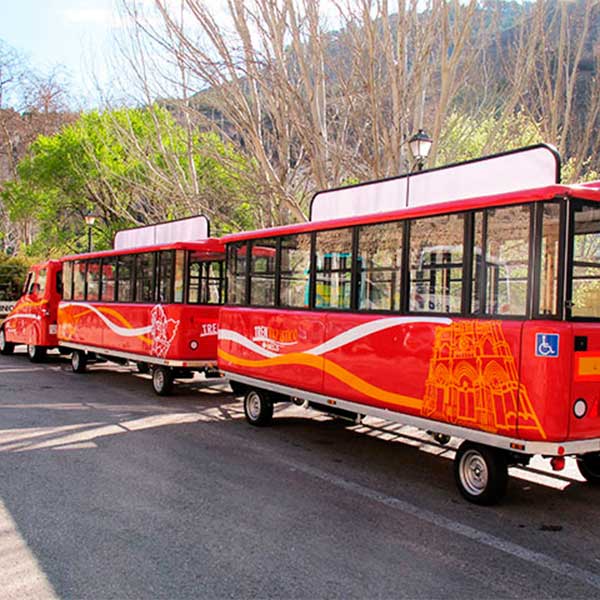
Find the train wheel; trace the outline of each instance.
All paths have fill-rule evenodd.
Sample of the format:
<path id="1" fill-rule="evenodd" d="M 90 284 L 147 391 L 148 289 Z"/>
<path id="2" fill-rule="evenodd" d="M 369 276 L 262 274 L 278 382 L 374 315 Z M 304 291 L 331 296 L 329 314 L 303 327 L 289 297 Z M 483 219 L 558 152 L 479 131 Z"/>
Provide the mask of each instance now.
<path id="1" fill-rule="evenodd" d="M 13 353 L 14 349 L 14 343 L 8 342 L 5 335 L 4 329 L 0 329 L 0 354 L 5 355 L 9 355 Z"/>
<path id="2" fill-rule="evenodd" d="M 505 494 L 508 482 L 508 467 L 505 453 L 500 450 L 487 446 L 464 441 L 457 451 L 454 463 L 454 471 L 456 482 L 463 497 L 474 504 L 489 505 L 497 503 Z"/>
<path id="3" fill-rule="evenodd" d="M 244 398 L 244 410 L 247 421 L 251 424 L 257 426 L 265 426 L 271 422 L 273 414 L 273 405 L 267 396 L 265 392 L 251 389 L 252 390 L 248 390 Z"/>
<path id="4" fill-rule="evenodd" d="M 72 371 L 76 373 L 84 373 L 86 369 L 87 363 L 87 356 L 84 351 L 78 350 L 73 350 L 71 356 L 71 363 Z"/>
<path id="5" fill-rule="evenodd" d="M 27 347 L 27 353 L 30 361 L 35 363 L 43 361 L 46 355 L 46 348 L 37 345 L 29 344 Z"/>
<path id="6" fill-rule="evenodd" d="M 596 485 L 600 485 L 600 453 L 589 453 L 577 457 L 577 465 L 582 476 L 590 483 Z"/>
<path id="7" fill-rule="evenodd" d="M 166 396 L 170 394 L 172 390 L 174 377 L 171 369 L 161 365 L 153 367 L 152 376 L 152 385 L 156 394 L 162 396 Z"/>

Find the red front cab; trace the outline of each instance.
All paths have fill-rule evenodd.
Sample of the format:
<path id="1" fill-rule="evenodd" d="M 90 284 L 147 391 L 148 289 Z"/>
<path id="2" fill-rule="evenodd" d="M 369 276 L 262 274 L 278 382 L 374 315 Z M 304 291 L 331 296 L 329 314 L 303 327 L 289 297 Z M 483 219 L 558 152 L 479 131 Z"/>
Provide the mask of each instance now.
<path id="1" fill-rule="evenodd" d="M 58 346 L 57 329 L 57 314 L 62 292 L 61 272 L 62 268 L 62 261 L 50 260 L 32 266 L 27 276 L 23 289 L 22 295 L 13 309 L 2 323 L 1 330 L 6 348 L 11 351 L 15 344 L 27 344 L 30 355 L 37 351 L 52 348 Z"/>

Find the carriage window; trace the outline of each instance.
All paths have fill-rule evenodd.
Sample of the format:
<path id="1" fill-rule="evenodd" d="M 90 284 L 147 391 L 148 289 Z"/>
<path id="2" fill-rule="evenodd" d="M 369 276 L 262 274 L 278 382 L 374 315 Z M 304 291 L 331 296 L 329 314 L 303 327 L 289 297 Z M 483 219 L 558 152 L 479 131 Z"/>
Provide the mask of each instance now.
<path id="1" fill-rule="evenodd" d="M 478 315 L 482 313 L 485 284 L 483 270 L 484 264 L 484 256 L 485 252 L 483 231 L 484 227 L 484 213 L 480 211 L 474 214 L 473 242 L 473 260 L 471 278 L 472 276 L 471 305 L 471 313 Z"/>
<path id="2" fill-rule="evenodd" d="M 99 301 L 100 281 L 100 262 L 99 258 L 94 260 L 89 260 L 87 268 L 87 286 L 86 299 L 89 301 Z"/>
<path id="3" fill-rule="evenodd" d="M 250 304 L 260 306 L 273 306 L 275 303 L 275 274 L 276 258 L 277 238 L 257 240 L 252 241 L 250 273 L 251 278 L 250 295 Z"/>
<path id="4" fill-rule="evenodd" d="M 351 305 L 352 244 L 352 229 L 349 228 L 316 233 L 316 274 L 315 307 L 326 308 L 350 309 Z"/>
<path id="5" fill-rule="evenodd" d="M 246 301 L 246 265 L 247 243 L 237 243 L 228 245 L 227 279 L 228 283 L 227 292 L 228 295 L 227 300 L 229 304 L 244 304 Z"/>
<path id="6" fill-rule="evenodd" d="M 224 265 L 223 261 L 210 261 L 204 263 L 206 287 L 205 287 L 206 291 L 202 301 L 208 304 L 218 304 L 222 303 L 223 271 Z"/>
<path id="7" fill-rule="evenodd" d="M 157 302 L 162 303 L 171 303 L 172 301 L 173 264 L 173 251 L 163 251 L 157 254 L 157 267 L 158 271 L 157 276 Z"/>
<path id="8" fill-rule="evenodd" d="M 185 252 L 179 249 L 175 254 L 175 265 L 174 288 L 174 302 L 179 303 L 183 302 L 184 294 L 184 281 L 185 259 Z"/>
<path id="9" fill-rule="evenodd" d="M 202 260 L 193 253 L 190 253 L 189 269 L 188 274 L 188 303 L 197 304 L 201 302 L 202 276 Z"/>
<path id="10" fill-rule="evenodd" d="M 527 311 L 530 229 L 530 205 L 519 205 L 486 210 L 487 220 L 485 263 L 485 313 L 489 315 L 513 315 L 524 316 Z"/>
<path id="11" fill-rule="evenodd" d="M 301 234 L 281 237 L 280 296 L 280 305 L 290 307 L 309 307 L 309 282 L 311 239 L 311 234 Z"/>
<path id="12" fill-rule="evenodd" d="M 409 310 L 417 312 L 460 313 L 461 309 L 463 271 L 464 215 L 451 214 L 412 221 L 410 225 L 410 293 Z"/>
<path id="13" fill-rule="evenodd" d="M 222 300 L 223 276 L 223 261 L 215 260 L 211 261 L 206 259 L 206 255 L 198 253 L 191 252 L 189 260 L 188 283 L 188 303 L 193 304 L 220 304 Z"/>
<path id="14" fill-rule="evenodd" d="M 136 255 L 136 274 L 135 301 L 141 303 L 154 303 L 154 269 L 155 257 L 154 253 L 145 253 Z"/>
<path id="15" fill-rule="evenodd" d="M 107 257 L 102 260 L 101 277 L 101 300 L 107 302 L 111 302 L 115 300 L 116 276 L 116 257 Z"/>
<path id="16" fill-rule="evenodd" d="M 65 262 L 62 267 L 63 277 L 63 300 L 72 300 L 72 292 L 73 270 L 73 262 Z"/>
<path id="17" fill-rule="evenodd" d="M 541 205 L 542 215 L 542 224 L 540 254 L 540 278 L 539 315 L 558 315 L 558 294 L 559 260 L 560 220 L 560 204 L 556 202 L 548 202 Z"/>
<path id="18" fill-rule="evenodd" d="M 362 310 L 400 310 L 400 277 L 402 258 L 403 222 L 394 222 L 361 227 L 359 231 L 359 277 L 358 308 Z"/>
<path id="19" fill-rule="evenodd" d="M 34 277 L 34 273 L 30 271 L 27 275 L 23 288 L 22 293 L 25 294 L 29 294 L 30 292 L 30 286 L 32 281 Z"/>
<path id="20" fill-rule="evenodd" d="M 38 272 L 37 281 L 37 287 L 36 289 L 38 294 L 41 295 L 45 293 L 47 280 L 47 269 L 42 269 Z"/>
<path id="21" fill-rule="evenodd" d="M 600 207 L 594 204 L 576 203 L 574 217 L 572 292 L 572 302 L 571 313 L 573 317 L 585 317 L 600 318 Z"/>
<path id="22" fill-rule="evenodd" d="M 133 302 L 133 272 L 134 256 L 119 256 L 117 264 L 118 270 L 117 293 L 118 302 Z"/>
<path id="23" fill-rule="evenodd" d="M 85 300 L 85 283 L 86 263 L 83 261 L 74 261 L 73 284 L 73 300 Z"/>

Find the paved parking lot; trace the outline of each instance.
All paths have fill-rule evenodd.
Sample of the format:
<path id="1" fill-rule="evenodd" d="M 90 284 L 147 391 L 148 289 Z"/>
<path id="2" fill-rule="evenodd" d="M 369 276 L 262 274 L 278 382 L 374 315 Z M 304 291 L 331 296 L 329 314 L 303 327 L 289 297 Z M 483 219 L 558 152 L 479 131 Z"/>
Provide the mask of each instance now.
<path id="1" fill-rule="evenodd" d="M 600 595 L 600 491 L 583 484 L 572 465 L 557 477 L 541 462 L 526 470 L 514 471 L 505 504 L 490 509 L 469 505 L 460 498 L 452 478 L 451 449 L 439 447 L 414 430 L 373 420 L 356 427 L 297 407 L 278 407 L 273 426 L 261 429 L 251 427 L 244 421 L 241 403 L 231 396 L 225 383 L 208 388 L 202 380 L 179 388 L 175 397 L 156 398 L 147 379 L 122 367 L 94 367 L 86 375 L 75 375 L 58 355 L 51 355 L 48 364 L 34 365 L 20 354 L 0 358 L 0 598 L 332 598 L 369 598 L 594 597 Z"/>

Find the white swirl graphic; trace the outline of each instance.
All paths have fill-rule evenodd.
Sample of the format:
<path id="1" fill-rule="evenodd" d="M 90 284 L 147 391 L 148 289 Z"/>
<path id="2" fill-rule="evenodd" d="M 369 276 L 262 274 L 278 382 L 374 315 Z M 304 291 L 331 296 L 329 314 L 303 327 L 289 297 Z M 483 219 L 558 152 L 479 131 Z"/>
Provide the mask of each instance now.
<path id="1" fill-rule="evenodd" d="M 397 317 L 391 318 L 378 319 L 354 327 L 309 350 L 305 350 L 303 353 L 318 356 L 339 348 L 374 333 L 400 325 L 417 324 L 450 325 L 452 321 L 450 318 L 438 317 Z M 268 350 L 258 345 L 248 338 L 232 330 L 219 329 L 219 340 L 230 340 L 256 353 L 269 358 L 282 355 Z"/>
<path id="2" fill-rule="evenodd" d="M 107 318 L 104 314 L 91 304 L 87 303 L 75 303 L 70 302 L 66 303 L 60 303 L 59 310 L 72 306 L 89 308 L 93 312 L 116 334 L 123 337 L 133 337 L 149 333 L 152 329 L 152 325 L 136 328 L 128 328 L 117 325 Z"/>

